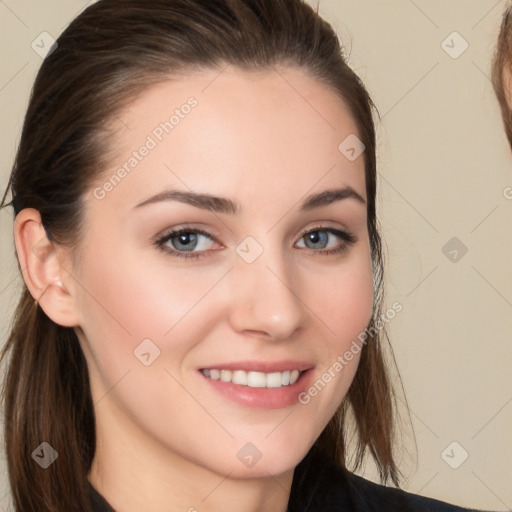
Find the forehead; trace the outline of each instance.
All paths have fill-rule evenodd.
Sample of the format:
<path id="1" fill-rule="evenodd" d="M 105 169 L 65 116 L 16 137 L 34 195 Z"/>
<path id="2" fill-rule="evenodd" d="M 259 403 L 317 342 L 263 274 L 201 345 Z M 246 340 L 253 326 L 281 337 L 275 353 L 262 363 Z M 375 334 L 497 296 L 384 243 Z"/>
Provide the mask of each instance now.
<path id="1" fill-rule="evenodd" d="M 117 173 L 123 175 L 109 195 L 112 201 L 133 204 L 152 192 L 156 193 L 166 185 L 202 192 L 221 192 L 226 195 L 243 197 L 243 191 L 257 193 L 265 183 L 269 203 L 274 200 L 271 190 L 286 191 L 294 197 L 315 189 L 344 185 L 353 186 L 365 199 L 364 155 L 352 160 L 340 149 L 346 141 L 358 137 L 358 128 L 343 99 L 330 88 L 300 70 L 292 68 L 278 68 L 262 71 L 249 71 L 228 66 L 224 68 L 196 71 L 165 81 L 147 89 L 113 119 L 114 133 L 111 140 L 116 156 L 102 177 L 102 182 Z"/>

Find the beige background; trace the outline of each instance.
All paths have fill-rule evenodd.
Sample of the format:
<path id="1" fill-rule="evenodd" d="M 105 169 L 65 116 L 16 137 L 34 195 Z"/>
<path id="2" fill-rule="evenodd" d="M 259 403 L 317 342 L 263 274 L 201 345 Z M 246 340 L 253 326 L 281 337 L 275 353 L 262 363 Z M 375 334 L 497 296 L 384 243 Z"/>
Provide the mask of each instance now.
<path id="1" fill-rule="evenodd" d="M 390 337 L 409 403 L 418 452 L 410 440 L 406 443 L 401 467 L 408 479 L 405 489 L 468 507 L 498 510 L 512 510 L 512 273 L 508 267 L 512 248 L 512 202 L 512 193 L 504 193 L 512 184 L 512 160 L 489 79 L 490 60 L 505 0 L 320 0 L 320 11 L 334 26 L 348 48 L 351 64 L 367 85 L 383 118 L 379 126 L 379 207 L 388 263 L 386 305 L 399 301 L 404 308 L 389 324 Z M 44 30 L 55 38 L 87 2 L 75 0 L 45 1 L 7 0 L 0 2 L 0 178 L 3 192 L 12 164 L 30 89 L 42 58 L 30 48 L 33 40 Z M 14 255 L 11 211 L 1 211 L 0 281 L 1 343 L 5 341 L 20 286 Z M 445 254 L 444 245 L 454 236 L 468 251 L 454 263 Z M 0 509 L 8 509 L 9 497 L 4 463 L 0 472 Z M 377 478 L 370 463 L 363 474 L 369 478 Z M 463 449 L 469 456 L 457 469 L 451 468 L 462 460 Z M 466 44 L 470 46 L 455 59 Z"/>

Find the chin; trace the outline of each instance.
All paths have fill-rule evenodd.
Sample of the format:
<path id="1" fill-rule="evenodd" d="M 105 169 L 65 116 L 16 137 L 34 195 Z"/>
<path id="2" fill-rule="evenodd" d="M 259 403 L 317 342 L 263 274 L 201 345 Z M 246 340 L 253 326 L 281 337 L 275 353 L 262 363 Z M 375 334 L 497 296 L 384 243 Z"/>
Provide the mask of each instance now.
<path id="1" fill-rule="evenodd" d="M 246 450 L 244 454 L 241 448 L 241 454 L 236 456 L 236 465 L 230 469 L 232 472 L 230 476 L 235 479 L 260 478 L 267 478 L 269 475 L 276 476 L 284 474 L 294 470 L 308 452 L 310 446 L 302 443 L 299 445 L 292 443 L 267 443 L 266 446 L 261 445 L 260 454 L 254 450 L 254 459 L 251 461 L 251 455 L 245 456 L 245 453 L 251 454 L 252 447 L 248 445 L 245 446 Z"/>

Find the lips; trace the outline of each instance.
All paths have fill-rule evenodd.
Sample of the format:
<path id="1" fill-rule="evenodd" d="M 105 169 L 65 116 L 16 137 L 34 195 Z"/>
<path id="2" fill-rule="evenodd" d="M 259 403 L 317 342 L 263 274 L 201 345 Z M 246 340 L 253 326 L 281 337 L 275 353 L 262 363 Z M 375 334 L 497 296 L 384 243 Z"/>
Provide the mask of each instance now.
<path id="1" fill-rule="evenodd" d="M 307 388 L 313 376 L 312 370 L 314 366 L 309 362 L 288 360 L 286 361 L 267 362 L 257 361 L 245 361 L 225 363 L 216 363 L 208 367 L 199 368 L 199 373 L 210 388 L 234 402 L 245 406 L 263 409 L 276 409 L 298 404 L 298 395 Z"/>

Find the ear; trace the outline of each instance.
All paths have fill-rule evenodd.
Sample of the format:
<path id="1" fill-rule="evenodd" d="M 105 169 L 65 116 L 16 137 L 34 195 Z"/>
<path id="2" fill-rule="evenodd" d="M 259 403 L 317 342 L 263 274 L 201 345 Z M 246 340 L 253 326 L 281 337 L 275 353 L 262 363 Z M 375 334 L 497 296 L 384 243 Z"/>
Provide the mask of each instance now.
<path id="1" fill-rule="evenodd" d="M 49 240 L 42 224 L 38 210 L 31 208 L 26 208 L 19 212 L 14 221 L 14 235 L 16 250 L 26 285 L 32 295 L 49 318 L 61 326 L 72 327 L 79 325 L 79 318 L 75 303 L 75 297 L 73 293 L 76 288 L 74 280 L 70 273 L 72 271 L 66 249 L 56 245 Z"/>

